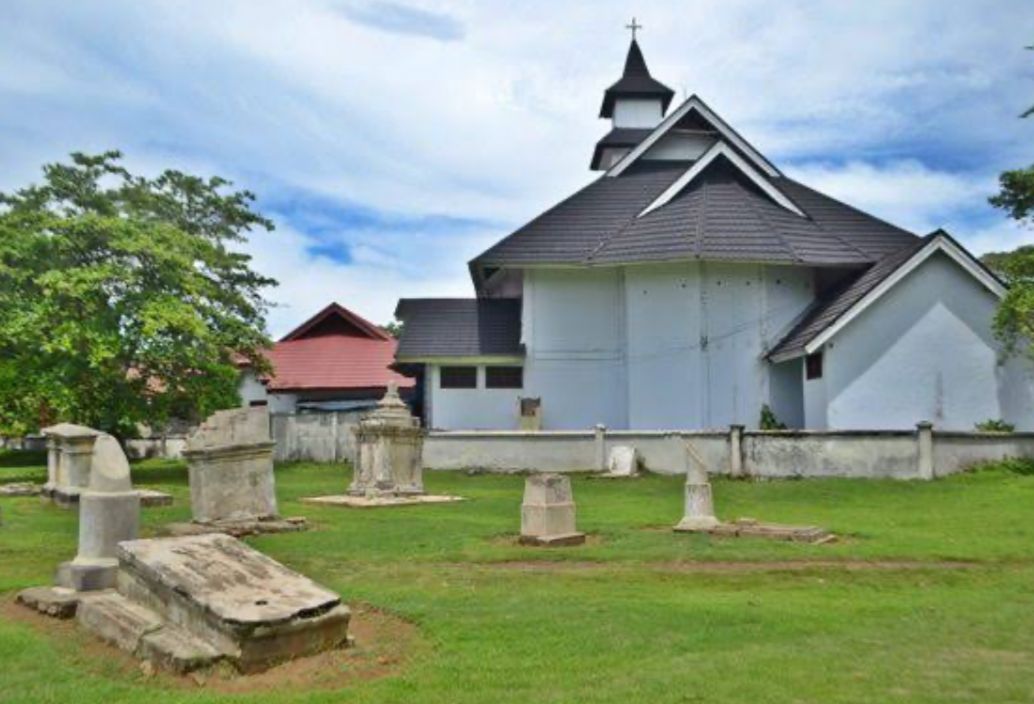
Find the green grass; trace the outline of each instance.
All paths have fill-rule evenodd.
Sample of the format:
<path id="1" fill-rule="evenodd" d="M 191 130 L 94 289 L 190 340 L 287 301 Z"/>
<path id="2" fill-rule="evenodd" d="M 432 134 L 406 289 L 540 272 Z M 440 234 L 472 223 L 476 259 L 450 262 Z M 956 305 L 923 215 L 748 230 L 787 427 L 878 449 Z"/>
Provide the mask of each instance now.
<path id="1" fill-rule="evenodd" d="M 357 602 L 367 602 L 418 625 L 420 646 L 398 674 L 333 691 L 307 692 L 295 687 L 243 696 L 174 688 L 96 666 L 64 642 L 20 621 L 0 620 L 0 701 L 49 702 L 529 702 L 1034 702 L 1034 477 L 996 468 L 930 483 L 846 480 L 759 482 L 715 481 L 714 489 L 719 516 L 824 525 L 845 537 L 839 544 L 820 546 L 672 534 L 669 529 L 681 515 L 681 479 L 652 476 L 634 481 L 573 480 L 580 527 L 594 538 L 584 547 L 544 550 L 516 546 L 522 477 L 431 473 L 425 478 L 429 491 L 467 496 L 462 504 L 368 510 L 301 505 L 300 497 L 343 492 L 350 474 L 341 466 L 293 464 L 276 469 L 282 514 L 308 516 L 310 532 L 259 537 L 251 544 Z M 76 515 L 27 498 L 0 500 L 0 593 L 50 581 L 55 564 L 75 553 Z M 134 467 L 134 482 L 174 493 L 175 506 L 143 511 L 144 533 L 189 516 L 185 468 L 176 462 L 146 462 Z M 44 469 L 11 464 L 0 469 L 0 481 L 43 479 Z M 804 570 L 778 569 L 769 562 L 823 561 Z M 973 562 L 963 569 L 944 569 L 943 561 Z M 929 563 L 929 567 L 894 568 L 897 561 Z M 852 561 L 853 570 L 827 566 L 826 562 Z M 699 563 L 722 563 L 721 568 L 695 569 Z"/>

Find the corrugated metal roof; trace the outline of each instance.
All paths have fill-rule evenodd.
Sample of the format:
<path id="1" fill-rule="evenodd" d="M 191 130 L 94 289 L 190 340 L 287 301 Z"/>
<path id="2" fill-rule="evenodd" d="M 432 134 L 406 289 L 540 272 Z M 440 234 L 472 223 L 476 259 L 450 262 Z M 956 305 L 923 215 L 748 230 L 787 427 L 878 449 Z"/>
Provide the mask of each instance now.
<path id="1" fill-rule="evenodd" d="M 517 299 L 401 299 L 394 315 L 405 323 L 396 355 L 399 360 L 443 356 L 509 356 L 524 355 L 520 342 L 521 326 L 521 301 Z"/>

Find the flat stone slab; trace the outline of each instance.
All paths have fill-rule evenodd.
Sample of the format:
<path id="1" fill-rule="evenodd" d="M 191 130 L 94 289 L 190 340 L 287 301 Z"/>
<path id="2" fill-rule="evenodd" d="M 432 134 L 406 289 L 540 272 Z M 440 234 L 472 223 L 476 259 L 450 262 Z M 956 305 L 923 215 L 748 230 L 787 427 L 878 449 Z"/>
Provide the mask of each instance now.
<path id="1" fill-rule="evenodd" d="M 467 500 L 463 497 L 446 495 L 383 496 L 377 497 L 342 495 L 331 495 L 318 497 L 302 498 L 301 502 L 319 505 L 326 505 L 356 508 L 371 508 L 405 506 L 430 504 L 453 503 Z"/>
<path id="2" fill-rule="evenodd" d="M 577 532 L 564 534 L 539 536 L 531 535 L 521 535 L 518 540 L 521 545 L 537 547 L 556 547 L 580 545 L 585 543 L 586 537 L 584 533 Z"/>
<path id="3" fill-rule="evenodd" d="M 814 544 L 822 544 L 835 541 L 836 535 L 823 528 L 815 526 L 798 526 L 759 522 L 753 519 L 740 519 L 731 523 L 720 523 L 714 526 L 689 528 L 677 526 L 674 530 L 678 532 L 695 532 L 728 537 L 756 537 Z"/>
<path id="4" fill-rule="evenodd" d="M 23 482 L 0 484 L 0 497 L 10 497 L 39 496 L 43 491 L 43 485 Z"/>
<path id="5" fill-rule="evenodd" d="M 135 573 L 150 582 L 159 584 L 178 594 L 189 595 L 190 601 L 206 612 L 229 623 L 251 626 L 285 621 L 303 615 L 324 612 L 341 603 L 338 595 L 245 544 L 224 534 L 207 534 L 198 536 L 128 541 L 119 544 L 119 556 L 122 567 Z"/>
<path id="6" fill-rule="evenodd" d="M 164 526 L 161 530 L 163 535 L 174 537 L 216 534 L 223 534 L 232 536 L 237 538 L 252 535 L 306 531 L 309 525 L 304 517 L 282 518 L 229 520 L 209 522 L 191 522 L 171 523 Z"/>
<path id="7" fill-rule="evenodd" d="M 130 541 L 119 544 L 119 593 L 137 604 L 161 614 L 164 619 L 221 652 L 241 671 L 258 670 L 283 660 L 346 645 L 350 612 L 338 595 L 226 534 L 208 534 L 196 536 Z"/>
<path id="8" fill-rule="evenodd" d="M 173 503 L 173 496 L 167 493 L 155 490 L 145 489 L 138 489 L 137 492 L 140 497 L 140 506 L 145 508 L 148 507 L 157 507 L 168 506 Z"/>
<path id="9" fill-rule="evenodd" d="M 76 614 L 81 597 L 81 594 L 71 589 L 61 587 L 41 586 L 24 589 L 17 594 L 16 601 L 47 616 L 63 619 L 73 618 Z"/>

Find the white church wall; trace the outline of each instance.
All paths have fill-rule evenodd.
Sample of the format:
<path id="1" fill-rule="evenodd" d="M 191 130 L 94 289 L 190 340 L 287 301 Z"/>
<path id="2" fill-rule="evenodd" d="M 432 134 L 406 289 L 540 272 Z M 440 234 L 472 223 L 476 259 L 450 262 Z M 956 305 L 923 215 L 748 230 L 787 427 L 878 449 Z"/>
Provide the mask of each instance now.
<path id="1" fill-rule="evenodd" d="M 832 338 L 824 351 L 824 382 L 827 399 L 827 425 L 831 428 L 911 428 L 918 420 L 929 420 L 942 429 L 971 430 L 976 422 L 1002 417 L 1024 430 L 1034 428 L 1034 406 L 1030 376 L 1013 364 L 999 365 L 998 348 L 990 328 L 997 299 L 944 254 L 935 254 Z"/>
<path id="2" fill-rule="evenodd" d="M 657 98 L 644 99 L 622 98 L 615 101 L 612 122 L 614 128 L 654 128 L 659 124 L 662 118 L 661 102 Z"/>
<path id="3" fill-rule="evenodd" d="M 499 429 L 504 430 L 517 429 L 519 422 L 519 397 L 525 394 L 519 389 L 486 389 L 486 374 L 484 365 L 468 365 L 477 367 L 477 388 L 471 389 L 441 388 L 441 365 L 428 365 L 429 421 L 431 427 L 461 430 Z M 463 366 L 463 362 L 457 361 L 457 366 Z"/>
<path id="4" fill-rule="evenodd" d="M 544 429 L 587 429 L 600 422 L 611 427 L 627 427 L 628 420 L 624 363 L 624 320 L 621 272 L 615 268 L 595 269 L 543 269 L 526 271 L 524 288 L 522 340 L 525 345 L 524 395 L 542 398 L 542 421 Z"/>
<path id="5" fill-rule="evenodd" d="M 660 139 L 657 143 L 645 152 L 642 157 L 645 160 L 672 160 L 677 161 L 694 160 L 700 157 L 713 145 L 716 140 L 714 136 L 706 134 L 686 133 L 679 133 L 673 131 Z"/>
<path id="6" fill-rule="evenodd" d="M 629 426 L 633 428 L 691 428 L 700 426 L 699 379 L 697 372 L 702 362 L 700 346 L 700 287 L 699 264 L 693 263 L 633 266 L 625 269 L 625 289 Z"/>
<path id="7" fill-rule="evenodd" d="M 254 372 L 250 369 L 246 369 L 241 372 L 238 389 L 242 407 L 249 407 L 253 401 L 267 401 L 267 392 L 265 386 L 259 381 Z"/>

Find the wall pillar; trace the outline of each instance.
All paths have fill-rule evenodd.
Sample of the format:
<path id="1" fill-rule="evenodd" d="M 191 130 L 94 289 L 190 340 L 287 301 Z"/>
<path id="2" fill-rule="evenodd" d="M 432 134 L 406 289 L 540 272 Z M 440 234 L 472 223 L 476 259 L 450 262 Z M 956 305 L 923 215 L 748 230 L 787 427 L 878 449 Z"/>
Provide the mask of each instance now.
<path id="1" fill-rule="evenodd" d="M 729 429 L 730 460 L 729 471 L 731 477 L 744 477 L 742 457 L 742 438 L 744 427 L 743 425 L 731 425 Z"/>
<path id="2" fill-rule="evenodd" d="M 607 468 L 607 461 L 605 449 L 605 442 L 606 426 L 603 424 L 597 424 L 594 429 L 594 437 L 595 453 L 596 469 L 605 471 Z"/>
<path id="3" fill-rule="evenodd" d="M 917 459 L 917 475 L 920 480 L 932 480 L 935 475 L 934 470 L 933 447 L 933 424 L 928 421 L 922 421 L 917 424 L 917 444 L 918 448 Z"/>

